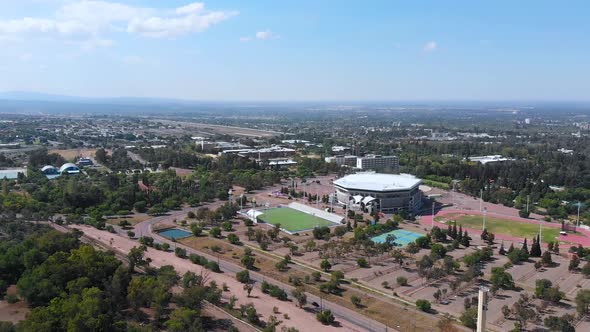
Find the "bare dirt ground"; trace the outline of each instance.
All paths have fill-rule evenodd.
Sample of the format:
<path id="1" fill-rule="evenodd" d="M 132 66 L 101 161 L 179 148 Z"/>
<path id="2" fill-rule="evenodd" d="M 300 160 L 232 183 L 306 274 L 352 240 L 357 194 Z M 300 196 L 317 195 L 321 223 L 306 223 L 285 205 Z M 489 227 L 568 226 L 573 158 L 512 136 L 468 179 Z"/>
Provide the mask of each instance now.
<path id="1" fill-rule="evenodd" d="M 176 257 L 172 252 L 168 252 L 158 251 L 149 247 L 146 256 L 152 259 L 152 266 L 159 267 L 166 265 L 172 265 L 176 270 L 181 275 L 188 271 L 200 274 L 206 275 L 209 280 L 215 280 L 218 285 L 226 284 L 229 288 L 230 292 L 224 292 L 223 298 L 227 301 L 232 294 L 238 298 L 237 305 L 250 303 L 254 304 L 262 319 L 267 320 L 270 315 L 274 315 L 281 320 L 285 326 L 303 327 L 309 331 L 315 330 L 320 331 L 359 331 L 358 327 L 349 325 L 347 322 L 341 322 L 342 327 L 325 326 L 318 322 L 313 314 L 309 313 L 304 310 L 297 307 L 291 302 L 283 302 L 262 293 L 257 288 L 253 291 L 252 296 L 248 298 L 246 293 L 242 289 L 243 285 L 235 280 L 235 276 L 223 273 L 219 274 L 205 270 L 187 260 Z M 75 227 L 83 231 L 85 235 L 106 245 L 110 245 L 116 250 L 123 253 L 127 253 L 133 247 L 138 245 L 136 242 L 127 238 L 85 226 L 77 226 Z M 279 308 L 279 316 L 273 312 L 274 307 Z M 284 314 L 288 315 L 289 319 L 284 319 Z"/>
<path id="2" fill-rule="evenodd" d="M 94 158 L 95 156 L 96 149 L 54 149 L 47 151 L 50 153 L 56 153 L 60 155 L 65 159 L 69 161 L 72 161 L 76 159 L 81 156 L 84 157 L 90 157 Z"/>
<path id="3" fill-rule="evenodd" d="M 13 323 L 16 323 L 25 319 L 26 315 L 30 310 L 24 301 L 20 301 L 14 304 L 10 304 L 3 300 L 0 303 L 0 321 L 9 321 Z"/>
<path id="4" fill-rule="evenodd" d="M 179 126 L 186 131 L 193 133 L 195 129 L 204 134 L 214 135 L 216 134 L 237 136 L 240 137 L 274 137 L 282 133 L 251 128 L 246 128 L 226 126 L 217 125 L 202 123 L 180 121 L 176 121 L 157 119 L 152 122 L 158 122 L 167 125 L 172 125 Z"/>
<path id="5" fill-rule="evenodd" d="M 30 308 L 26 304 L 25 302 L 21 300 L 15 303 L 11 304 L 4 300 L 0 300 L 0 321 L 9 321 L 13 323 L 16 323 L 25 319 L 26 315 L 30 312 Z M 16 295 L 18 293 L 16 285 L 12 285 L 7 289 L 6 294 L 12 295 Z"/>

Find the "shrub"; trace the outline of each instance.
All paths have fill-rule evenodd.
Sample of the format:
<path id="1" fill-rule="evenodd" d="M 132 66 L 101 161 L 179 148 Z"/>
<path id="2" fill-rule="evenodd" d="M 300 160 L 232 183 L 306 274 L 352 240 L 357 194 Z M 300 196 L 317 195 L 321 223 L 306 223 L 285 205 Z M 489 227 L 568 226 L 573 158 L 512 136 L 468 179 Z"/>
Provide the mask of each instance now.
<path id="1" fill-rule="evenodd" d="M 407 281 L 408 281 L 406 277 L 400 276 L 398 277 L 397 277 L 396 281 L 399 286 L 406 286 L 408 285 Z"/>
<path id="2" fill-rule="evenodd" d="M 325 272 L 327 272 L 331 269 L 332 265 L 330 263 L 327 259 L 325 259 L 321 261 L 320 266 Z"/>
<path id="3" fill-rule="evenodd" d="M 232 233 L 227 236 L 228 241 L 232 244 L 237 245 L 241 244 L 240 243 L 240 240 L 238 236 L 236 234 Z"/>
<path id="4" fill-rule="evenodd" d="M 255 259 L 253 256 L 249 255 L 244 255 L 241 259 L 241 264 L 245 267 L 250 270 L 254 268 L 255 260 Z"/>
<path id="5" fill-rule="evenodd" d="M 131 238 L 135 237 L 135 233 L 132 231 L 127 231 L 127 234 L 129 238 Z"/>
<path id="6" fill-rule="evenodd" d="M 19 301 L 19 299 L 16 295 L 12 294 L 9 294 L 5 296 L 5 300 L 10 304 L 13 304 Z"/>
<path id="7" fill-rule="evenodd" d="M 331 311 L 329 310 L 325 310 L 318 312 L 316 315 L 316 319 L 325 325 L 330 325 L 334 323 L 335 322 L 335 318 Z"/>
<path id="8" fill-rule="evenodd" d="M 316 282 L 321 280 L 321 273 L 317 271 L 315 271 L 311 273 L 311 275 L 314 281 L 316 281 Z M 587 265 L 590 267 L 590 264 Z"/>
<path id="9" fill-rule="evenodd" d="M 219 238 L 221 235 L 221 229 L 218 227 L 213 227 L 209 232 L 209 233 L 212 237 Z"/>
<path id="10" fill-rule="evenodd" d="M 286 292 L 281 288 L 277 286 L 271 284 L 265 281 L 261 284 L 261 289 L 263 293 L 265 293 L 282 301 L 284 301 L 288 300 L 288 296 Z"/>
<path id="11" fill-rule="evenodd" d="M 416 307 L 420 310 L 424 312 L 430 312 L 431 310 L 431 304 L 430 302 L 426 300 L 421 299 L 416 301 Z"/>
<path id="12" fill-rule="evenodd" d="M 217 262 L 212 261 L 208 261 L 204 266 L 205 268 L 217 273 L 221 272 L 220 268 Z"/>
<path id="13" fill-rule="evenodd" d="M 362 306 L 361 302 L 361 298 L 355 295 L 352 295 L 350 299 L 352 304 L 356 307 L 359 308 Z"/>
<path id="14" fill-rule="evenodd" d="M 223 230 L 228 232 L 231 231 L 232 231 L 232 226 L 233 226 L 231 222 L 229 221 L 225 221 L 227 222 L 223 222 L 222 225 Z"/>
<path id="15" fill-rule="evenodd" d="M 249 271 L 247 270 L 243 270 L 241 271 L 236 273 L 236 280 L 237 280 L 242 283 L 249 283 L 250 281 Z"/>
<path id="16" fill-rule="evenodd" d="M 178 247 L 176 248 L 175 249 L 175 255 L 180 258 L 186 258 L 186 250 L 182 248 Z"/>
<path id="17" fill-rule="evenodd" d="M 369 266 L 369 265 L 366 259 L 362 257 L 358 259 L 357 260 L 357 265 L 361 268 L 368 268 Z"/>

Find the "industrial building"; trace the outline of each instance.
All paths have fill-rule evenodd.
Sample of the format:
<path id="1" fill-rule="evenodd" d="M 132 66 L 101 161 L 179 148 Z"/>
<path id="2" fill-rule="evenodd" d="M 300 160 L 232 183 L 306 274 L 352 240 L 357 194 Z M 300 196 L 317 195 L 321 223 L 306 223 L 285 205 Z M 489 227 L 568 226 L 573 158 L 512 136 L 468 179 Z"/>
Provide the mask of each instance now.
<path id="1" fill-rule="evenodd" d="M 379 211 L 387 213 L 394 213 L 401 210 L 414 211 L 418 209 L 422 204 L 422 199 L 423 195 L 419 187 L 423 180 L 409 174 L 388 174 L 369 172 L 363 172 L 349 175 L 334 181 L 336 196 L 338 203 L 353 209 L 358 209 L 366 211 Z"/>

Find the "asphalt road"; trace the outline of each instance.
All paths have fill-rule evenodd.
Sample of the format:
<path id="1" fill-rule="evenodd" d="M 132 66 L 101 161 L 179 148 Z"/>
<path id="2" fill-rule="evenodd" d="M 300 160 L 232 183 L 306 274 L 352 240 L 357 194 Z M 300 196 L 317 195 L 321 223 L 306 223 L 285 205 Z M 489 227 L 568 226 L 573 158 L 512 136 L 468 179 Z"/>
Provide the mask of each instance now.
<path id="1" fill-rule="evenodd" d="M 155 217 L 135 225 L 135 232 L 136 236 L 149 236 L 154 238 L 155 242 L 162 243 L 168 243 L 172 248 L 179 247 L 186 249 L 188 254 L 192 253 L 200 255 L 210 260 L 217 261 L 222 271 L 230 274 L 234 274 L 244 269 L 242 266 L 226 261 L 207 253 L 199 251 L 176 242 L 171 241 L 161 236 L 156 233 L 152 232 L 152 226 L 160 221 L 178 219 L 182 219 L 190 209 L 185 209 L 176 211 L 169 215 Z M 314 302 L 321 305 L 325 309 L 331 310 L 337 320 L 343 320 L 355 325 L 366 331 L 384 332 L 391 331 L 397 331 L 397 330 L 369 318 L 337 304 L 324 300 L 317 296 L 306 292 L 307 296 L 308 304 Z M 290 294 L 295 287 L 267 277 L 250 270 L 250 276 L 258 285 L 265 280 L 284 289 Z"/>

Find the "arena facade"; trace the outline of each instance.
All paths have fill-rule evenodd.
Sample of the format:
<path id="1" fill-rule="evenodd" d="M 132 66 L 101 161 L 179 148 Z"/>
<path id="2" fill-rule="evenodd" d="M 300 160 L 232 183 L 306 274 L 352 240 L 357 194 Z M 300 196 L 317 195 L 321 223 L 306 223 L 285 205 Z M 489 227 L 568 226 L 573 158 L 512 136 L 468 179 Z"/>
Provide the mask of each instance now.
<path id="1" fill-rule="evenodd" d="M 334 181 L 337 202 L 344 206 L 348 206 L 353 209 L 359 209 L 367 211 L 380 211 L 386 213 L 393 213 L 403 210 L 413 212 L 421 207 L 423 195 L 419 187 L 423 180 L 409 174 L 388 174 L 369 172 L 365 172 L 348 175 Z"/>

